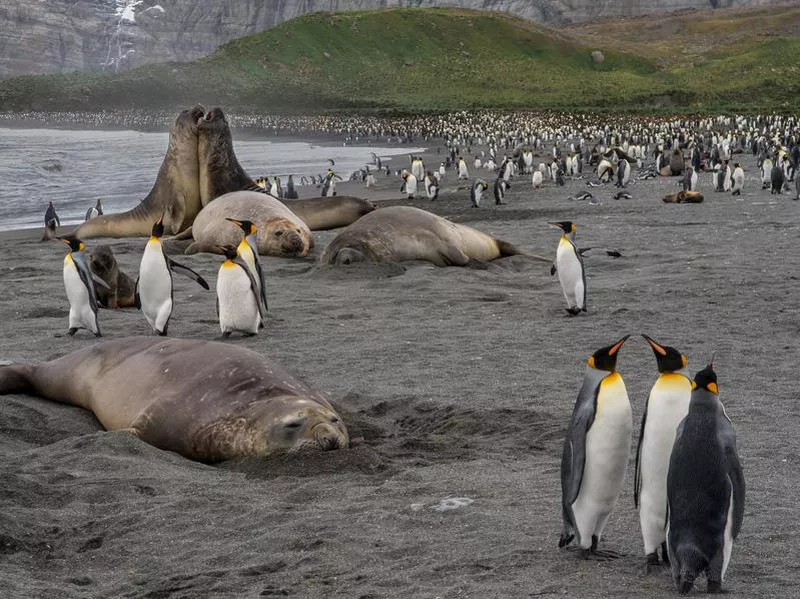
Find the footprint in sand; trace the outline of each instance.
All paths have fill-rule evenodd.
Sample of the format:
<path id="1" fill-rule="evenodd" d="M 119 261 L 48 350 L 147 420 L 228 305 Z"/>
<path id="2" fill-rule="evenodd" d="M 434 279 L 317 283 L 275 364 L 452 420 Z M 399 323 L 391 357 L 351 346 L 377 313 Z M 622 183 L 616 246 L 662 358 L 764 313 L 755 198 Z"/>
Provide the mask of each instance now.
<path id="1" fill-rule="evenodd" d="M 430 506 L 430 509 L 441 512 L 450 511 L 471 505 L 474 501 L 473 499 L 465 497 L 449 497 L 441 500 L 438 504 Z"/>

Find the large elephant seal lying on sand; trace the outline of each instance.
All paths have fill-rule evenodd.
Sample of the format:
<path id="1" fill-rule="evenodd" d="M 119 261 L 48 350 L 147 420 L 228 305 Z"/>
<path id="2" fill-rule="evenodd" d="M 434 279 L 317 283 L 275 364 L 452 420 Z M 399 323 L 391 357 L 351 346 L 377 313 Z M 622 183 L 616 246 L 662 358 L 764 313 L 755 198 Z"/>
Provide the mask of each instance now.
<path id="1" fill-rule="evenodd" d="M 701 193 L 694 191 L 681 191 L 676 193 L 665 196 L 662 200 L 665 203 L 703 203 L 704 197 Z"/>
<path id="2" fill-rule="evenodd" d="M 225 195 L 216 199 L 204 208 L 196 218 L 191 231 L 194 241 L 184 252 L 188 254 L 199 252 L 221 253 L 218 246 L 232 245 L 237 246 L 243 237 L 241 229 L 225 219 L 249 220 L 254 223 L 257 229 L 258 249 L 260 255 L 287 256 L 305 256 L 315 244 L 311 232 L 304 222 L 280 201 L 266 194 L 250 191 L 237 191 Z"/>
<path id="3" fill-rule="evenodd" d="M 170 127 L 168 148 L 152 189 L 139 205 L 126 212 L 99 216 L 80 225 L 71 235 L 79 239 L 95 237 L 123 237 L 150 236 L 153 224 L 163 215 L 166 230 L 175 234 L 187 228 L 202 208 L 200 200 L 197 123 L 204 115 L 204 108 L 198 105 L 189 110 L 182 111 Z"/>
<path id="4" fill-rule="evenodd" d="M 332 197 L 322 197 L 297 200 L 282 200 L 284 204 L 302 220 L 311 231 L 328 230 L 348 226 L 360 218 L 376 209 L 372 203 L 366 200 L 349 196 L 336 196 Z"/>
<path id="5" fill-rule="evenodd" d="M 216 462 L 242 456 L 263 456 L 279 451 L 346 448 L 349 444 L 348 430 L 327 400 L 278 366 L 255 352 L 227 344 L 206 341 L 131 337 L 95 344 L 53 361 L 34 365 L 0 366 L 0 394 L 25 393 L 90 409 L 107 430 L 127 430 L 151 445 L 203 462 Z"/>
<path id="6" fill-rule="evenodd" d="M 502 257 L 523 253 L 512 245 L 464 225 L 456 224 L 424 210 L 408 206 L 395 206 L 378 209 L 364 216 L 341 232 L 326 248 L 320 258 L 322 264 L 347 264 L 364 261 L 381 262 L 398 262 L 414 260 L 427 260 L 438 266 L 464 266 L 471 260 L 486 262 Z"/>

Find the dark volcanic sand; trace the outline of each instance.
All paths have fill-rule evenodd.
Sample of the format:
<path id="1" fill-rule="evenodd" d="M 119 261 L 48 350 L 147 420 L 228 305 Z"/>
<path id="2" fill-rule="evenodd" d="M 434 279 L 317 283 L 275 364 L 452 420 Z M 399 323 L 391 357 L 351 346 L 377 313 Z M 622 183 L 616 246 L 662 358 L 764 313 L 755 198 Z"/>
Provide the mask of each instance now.
<path id="1" fill-rule="evenodd" d="M 317 247 L 307 260 L 266 259 L 272 318 L 258 338 L 230 341 L 272 356 L 331 397 L 349 424 L 354 443 L 349 450 L 287 458 L 243 459 L 217 466 L 202 465 L 157 449 L 120 432 L 103 432 L 89 412 L 21 395 L 0 398 L 0 597 L 346 597 L 350 598 L 667 597 L 676 594 L 667 571 L 645 577 L 639 526 L 632 499 L 633 459 L 617 509 L 610 519 L 602 545 L 626 555 L 609 563 L 586 562 L 556 548 L 561 525 L 559 465 L 563 436 L 590 352 L 627 334 L 645 333 L 688 354 L 692 374 L 715 352 L 722 398 L 737 429 L 748 494 L 743 530 L 735 547 L 726 586 L 740 597 L 797 597 L 798 514 L 797 385 L 797 202 L 757 190 L 753 158 L 746 156 L 747 188 L 741 201 L 710 190 L 710 174 L 701 174 L 702 205 L 664 205 L 660 197 L 676 190 L 677 179 L 644 180 L 629 188 L 635 199 L 613 201 L 614 187 L 592 190 L 604 201 L 600 207 L 565 199 L 587 188 L 583 180 L 532 192 L 528 177 L 515 181 L 506 206 L 470 209 L 465 190 L 443 190 L 441 201 L 415 203 L 544 255 L 553 256 L 559 233 L 545 226 L 548 220 L 575 220 L 579 245 L 604 245 L 622 250 L 623 258 L 587 257 L 589 313 L 575 318 L 565 316 L 563 295 L 547 264 L 520 257 L 501 259 L 482 268 L 436 268 L 424 263 L 391 266 L 317 267 L 314 261 L 335 232 L 316 233 Z M 68 306 L 61 277 L 63 245 L 36 243 L 38 232 L 4 244 L 0 269 L 0 315 L 4 338 L 2 359 L 41 361 L 96 342 L 84 332 L 66 338 Z M 209 339 L 219 336 L 213 295 L 176 276 L 176 309 L 169 328 L 173 336 Z M 657 371 L 653 354 L 640 337 L 631 337 L 618 360 L 634 408 L 634 452 L 641 413 Z M 150 334 L 143 316 L 134 310 L 103 311 L 100 322 L 106 337 Z M 125 271 L 136 273 L 144 240 L 111 241 Z M 220 257 L 198 255 L 179 258 L 214 282 Z M 455 509 L 440 511 L 446 498 L 469 498 Z M 401 183 L 394 177 L 380 185 L 395 192 Z"/>

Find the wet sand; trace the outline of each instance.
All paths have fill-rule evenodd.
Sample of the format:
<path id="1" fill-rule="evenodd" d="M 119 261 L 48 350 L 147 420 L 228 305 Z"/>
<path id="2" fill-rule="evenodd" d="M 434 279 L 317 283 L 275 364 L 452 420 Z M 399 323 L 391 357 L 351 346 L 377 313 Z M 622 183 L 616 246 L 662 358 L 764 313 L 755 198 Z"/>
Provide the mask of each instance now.
<path id="1" fill-rule="evenodd" d="M 25 396 L 0 397 L 0 597 L 345 597 L 349 598 L 670 597 L 676 594 L 667 570 L 645 577 L 640 531 L 632 497 L 634 461 L 630 461 L 624 490 L 601 545 L 626 555 L 612 562 L 587 562 L 556 548 L 561 526 L 559 466 L 563 437 L 590 353 L 628 333 L 644 333 L 687 354 L 691 373 L 701 369 L 715 350 L 721 397 L 735 426 L 748 489 L 744 523 L 725 584 L 738 597 L 795 597 L 800 579 L 796 565 L 798 466 L 797 342 L 798 202 L 757 189 L 754 158 L 747 156 L 745 194 L 740 200 L 711 190 L 711 174 L 700 174 L 703 205 L 665 205 L 660 197 L 677 190 L 677 178 L 640 181 L 628 189 L 634 199 L 615 201 L 613 186 L 592 189 L 603 205 L 566 200 L 587 187 L 582 179 L 533 191 L 527 177 L 513 182 L 506 205 L 495 208 L 490 193 L 481 209 L 470 208 L 467 190 L 449 170 L 439 201 L 417 200 L 414 204 L 483 230 L 537 254 L 554 255 L 559 234 L 546 221 L 574 220 L 579 246 L 600 245 L 621 250 L 623 257 L 587 256 L 589 313 L 569 318 L 557 279 L 549 276 L 549 265 L 516 255 L 476 268 L 437 268 L 428 264 L 320 266 L 315 261 L 336 232 L 316 232 L 316 250 L 305 260 L 266 258 L 270 316 L 266 329 L 255 338 L 230 340 L 277 360 L 331 398 L 349 425 L 353 441 L 351 450 L 268 459 L 241 459 L 215 466 L 194 463 L 119 432 L 105 432 L 88 411 Z M 59 242 L 38 243 L 38 232 L 8 233 L 0 251 L 0 319 L 4 341 L 0 359 L 39 361 L 97 342 L 88 333 L 66 337 L 68 305 L 60 272 L 65 249 Z M 207 255 L 182 256 L 173 242 L 171 254 L 210 280 L 212 292 L 176 276 L 171 336 L 206 339 L 219 337 L 213 290 L 220 257 Z M 642 410 L 657 371 L 654 356 L 641 337 L 630 338 L 618 364 L 634 409 L 633 458 Z M 101 311 L 101 326 L 107 338 L 151 334 L 143 316 L 135 310 Z M 125 271 L 136 276 L 144 239 L 109 241 Z M 371 191 L 355 184 L 338 184 L 338 193 L 398 199 L 400 180 L 393 176 Z M 439 165 L 435 147 L 428 166 Z"/>

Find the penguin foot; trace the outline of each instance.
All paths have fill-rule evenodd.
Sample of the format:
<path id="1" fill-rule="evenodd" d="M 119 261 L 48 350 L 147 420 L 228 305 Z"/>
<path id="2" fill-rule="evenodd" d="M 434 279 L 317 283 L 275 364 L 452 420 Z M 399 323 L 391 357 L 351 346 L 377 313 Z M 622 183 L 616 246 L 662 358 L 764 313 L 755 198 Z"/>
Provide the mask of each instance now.
<path id="1" fill-rule="evenodd" d="M 581 309 L 576 307 L 574 308 L 566 308 L 566 310 L 571 316 L 575 316 L 581 313 Z"/>
<path id="2" fill-rule="evenodd" d="M 649 575 L 660 571 L 662 566 L 662 562 L 659 558 L 657 551 L 655 551 L 646 555 L 646 559 L 645 570 L 646 574 Z M 669 562 L 663 562 L 663 565 L 667 565 Z"/>
<path id="3" fill-rule="evenodd" d="M 588 549 L 580 549 L 580 555 L 581 559 L 595 561 L 608 561 L 618 559 L 621 555 L 609 550 L 599 550 L 590 548 Z"/>
<path id="4" fill-rule="evenodd" d="M 76 333 L 78 329 L 76 328 L 70 328 L 69 330 L 68 328 L 67 335 L 70 336 L 74 336 Z"/>
<path id="5" fill-rule="evenodd" d="M 711 594 L 727 594 L 727 591 L 722 589 L 721 582 L 717 581 L 708 580 L 706 593 Z"/>
<path id="6" fill-rule="evenodd" d="M 678 589 L 680 594 L 685 595 L 689 593 L 693 589 L 694 585 L 694 579 L 689 579 L 688 577 L 683 579 L 679 585 Z"/>
<path id="7" fill-rule="evenodd" d="M 231 333 L 230 331 L 226 331 L 221 334 L 221 338 L 223 339 L 227 339 L 230 337 Z"/>

